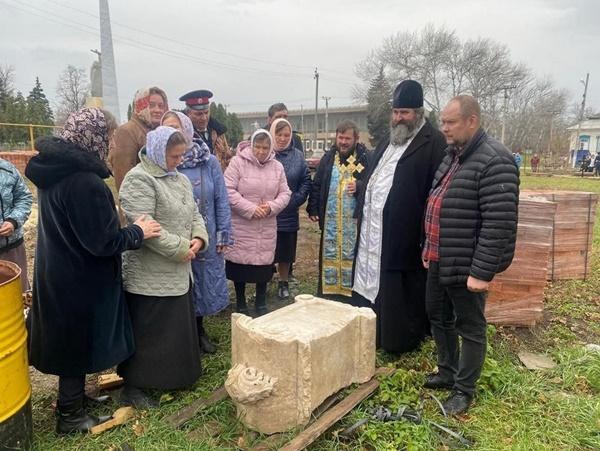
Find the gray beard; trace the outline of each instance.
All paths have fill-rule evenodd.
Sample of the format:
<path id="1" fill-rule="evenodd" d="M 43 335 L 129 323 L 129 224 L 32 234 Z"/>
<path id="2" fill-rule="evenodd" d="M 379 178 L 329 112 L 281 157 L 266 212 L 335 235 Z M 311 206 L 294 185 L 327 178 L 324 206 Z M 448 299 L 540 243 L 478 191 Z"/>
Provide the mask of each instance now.
<path id="1" fill-rule="evenodd" d="M 405 124 L 401 123 L 395 124 L 390 124 L 390 143 L 395 146 L 401 146 L 405 144 L 410 139 L 415 135 L 418 127 L 417 125 L 421 121 L 412 123 Z"/>

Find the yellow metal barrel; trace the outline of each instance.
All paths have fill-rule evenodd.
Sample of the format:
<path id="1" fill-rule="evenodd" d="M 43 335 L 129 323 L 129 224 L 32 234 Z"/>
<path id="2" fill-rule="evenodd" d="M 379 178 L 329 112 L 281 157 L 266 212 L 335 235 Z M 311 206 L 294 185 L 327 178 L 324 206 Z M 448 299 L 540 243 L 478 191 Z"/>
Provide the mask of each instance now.
<path id="1" fill-rule="evenodd" d="M 22 290 L 20 279 L 21 268 L 14 263 L 0 260 L 0 450 L 9 449 L 27 449 L 31 443 L 32 431 L 30 398 L 31 394 L 27 353 L 27 335 L 23 313 Z"/>

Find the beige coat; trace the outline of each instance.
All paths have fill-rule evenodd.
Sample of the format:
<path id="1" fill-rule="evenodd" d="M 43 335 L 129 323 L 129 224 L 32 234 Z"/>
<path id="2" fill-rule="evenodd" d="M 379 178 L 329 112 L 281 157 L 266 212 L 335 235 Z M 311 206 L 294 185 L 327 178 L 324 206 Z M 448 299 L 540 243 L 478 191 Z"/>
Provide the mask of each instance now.
<path id="1" fill-rule="evenodd" d="M 146 157 L 143 151 L 140 151 L 140 163 L 127 173 L 120 190 L 121 207 L 129 224 L 141 215 L 148 215 L 160 223 L 162 229 L 160 237 L 145 240 L 141 248 L 135 251 L 128 251 L 123 254 L 123 281 L 125 290 L 132 293 L 150 296 L 177 296 L 185 294 L 189 288 L 189 281 L 192 277 L 191 263 L 183 260 L 190 247 L 190 242 L 193 237 L 201 238 L 206 244 L 202 250 L 207 249 L 208 237 L 203 219 L 200 215 L 192 193 L 192 187 L 187 177 L 181 174 L 170 175 Z"/>
<path id="2" fill-rule="evenodd" d="M 138 152 L 144 147 L 146 140 L 146 135 L 150 129 L 146 124 L 136 117 L 132 117 L 128 122 L 117 128 L 110 143 L 108 161 L 114 177 L 117 190 L 119 190 L 124 178 L 127 173 L 139 163 Z"/>

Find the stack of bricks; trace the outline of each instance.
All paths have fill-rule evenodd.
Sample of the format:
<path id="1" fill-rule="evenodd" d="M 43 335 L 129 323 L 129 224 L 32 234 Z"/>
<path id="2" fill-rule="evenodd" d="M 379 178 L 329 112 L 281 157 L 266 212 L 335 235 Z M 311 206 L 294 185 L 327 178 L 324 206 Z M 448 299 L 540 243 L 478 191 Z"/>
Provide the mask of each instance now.
<path id="1" fill-rule="evenodd" d="M 12 163 L 18 170 L 23 175 L 26 166 L 30 159 L 38 153 L 37 151 L 30 151 L 4 151 L 0 152 L 0 158 L 4 159 Z"/>

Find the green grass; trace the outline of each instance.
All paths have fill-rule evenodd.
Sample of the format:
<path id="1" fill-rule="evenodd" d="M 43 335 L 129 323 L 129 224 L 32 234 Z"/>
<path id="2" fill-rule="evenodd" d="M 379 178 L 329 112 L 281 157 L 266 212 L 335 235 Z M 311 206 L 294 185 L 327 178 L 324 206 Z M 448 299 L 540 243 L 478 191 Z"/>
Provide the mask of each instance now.
<path id="1" fill-rule="evenodd" d="M 592 269 L 587 280 L 555 282 L 547 288 L 544 321 L 534 328 L 523 329 L 490 327 L 488 356 L 480 381 L 476 403 L 466 416 L 450 419 L 443 418 L 435 402 L 420 388 L 426 374 L 435 368 L 435 346 L 430 340 L 418 351 L 396 358 L 383 352 L 378 353 L 378 364 L 397 368 L 394 376 L 383 379 L 380 389 L 312 445 L 310 450 L 396 450 L 463 449 L 462 445 L 431 425 L 433 421 L 461 434 L 473 443 L 472 450 L 600 450 L 600 354 L 584 350 L 586 343 L 600 343 L 600 221 L 596 221 Z M 230 328 L 228 314 L 206 319 L 208 333 L 219 341 L 219 353 L 203 360 L 204 373 L 193 390 L 171 393 L 158 410 L 139 413 L 135 421 L 96 437 L 84 436 L 58 438 L 53 434 L 54 423 L 51 404 L 56 393 L 34 393 L 35 450 L 99 450 L 116 449 L 125 443 L 139 450 L 227 450 L 248 448 L 264 441 L 267 437 L 247 431 L 236 419 L 234 406 L 227 400 L 200 412 L 183 430 L 175 431 L 165 424 L 164 418 L 195 399 L 203 397 L 222 384 L 229 367 Z M 396 409 L 403 404 L 414 407 L 422 404 L 424 421 L 419 425 L 404 421 L 366 423 L 349 442 L 340 438 L 339 432 L 367 415 L 367 409 L 378 405 Z M 522 176 L 522 189 L 533 188 L 564 189 L 600 192 L 600 180 L 571 177 L 544 177 Z M 529 371 L 521 365 L 516 355 L 518 349 L 532 350 L 551 356 L 558 365 L 551 371 Z M 292 286 L 293 294 L 315 291 L 315 277 L 299 276 L 302 280 Z M 269 288 L 269 299 L 275 298 L 275 287 Z M 197 430 L 195 438 L 187 437 L 191 430 Z M 435 393 L 442 401 L 445 393 Z M 304 222 L 302 227 L 315 227 Z M 295 436 L 292 430 L 286 438 Z"/>

